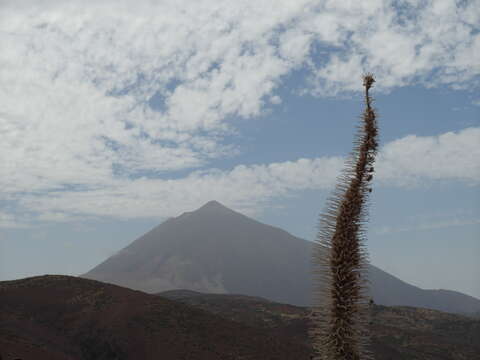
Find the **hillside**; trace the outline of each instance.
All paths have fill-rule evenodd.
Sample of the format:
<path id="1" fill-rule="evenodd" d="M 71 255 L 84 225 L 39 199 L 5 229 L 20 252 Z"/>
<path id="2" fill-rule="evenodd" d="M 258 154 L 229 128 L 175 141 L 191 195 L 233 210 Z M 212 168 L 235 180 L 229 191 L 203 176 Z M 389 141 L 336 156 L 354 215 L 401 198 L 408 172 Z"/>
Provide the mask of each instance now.
<path id="1" fill-rule="evenodd" d="M 372 349 L 376 360 L 445 360 L 480 359 L 480 320 L 453 314 L 423 308 L 405 307 L 389 307 L 378 305 L 373 305 L 371 330 L 372 336 Z M 180 290 L 161 293 L 159 295 L 179 301 L 234 321 L 258 328 L 267 329 L 276 336 L 281 337 L 285 336 L 300 344 L 310 347 L 307 331 L 309 325 L 310 309 L 272 302 L 265 299 L 235 295 L 204 294 Z"/>
<path id="2" fill-rule="evenodd" d="M 168 360 L 189 359 L 233 359 L 256 360 L 309 359 L 311 348 L 307 333 L 311 311 L 307 308 L 273 302 L 262 298 L 238 295 L 205 294 L 189 291 L 170 291 L 156 296 L 92 280 L 55 275 L 0 282 L 0 355 L 2 360 L 114 360 L 163 359 Z M 432 310 L 406 307 L 387 307 L 374 305 L 372 311 L 373 350 L 377 360 L 446 360 L 477 359 L 480 352 L 480 320 Z"/>
<path id="3" fill-rule="evenodd" d="M 42 276 L 13 281 L 0 282 L 0 348 L 2 360 L 26 359 L 65 360 L 108 360 L 209 359 L 308 359 L 308 348 L 292 342 L 287 338 L 274 336 L 264 329 L 250 327 L 168 299 L 96 281 L 66 276 Z"/>

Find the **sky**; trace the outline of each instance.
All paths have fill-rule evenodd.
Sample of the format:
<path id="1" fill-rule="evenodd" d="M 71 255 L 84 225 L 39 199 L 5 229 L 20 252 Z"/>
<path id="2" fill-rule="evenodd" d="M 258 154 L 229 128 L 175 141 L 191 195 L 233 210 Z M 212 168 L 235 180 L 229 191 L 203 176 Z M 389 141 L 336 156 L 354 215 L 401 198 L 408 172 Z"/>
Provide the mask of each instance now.
<path id="1" fill-rule="evenodd" d="M 315 1 L 309 0 L 200 0 L 128 1 L 124 0 L 66 1 L 1 0 L 0 5 L 0 245 L 0 281 L 44 274 L 81 275 L 166 219 L 196 209 L 213 199 L 235 210 L 308 240 L 316 238 L 317 220 L 350 151 L 363 108 L 362 75 L 370 71 L 377 81 L 371 91 L 379 117 L 380 145 L 370 205 L 367 246 L 373 264 L 407 282 L 425 289 L 452 289 L 480 298 L 480 1 L 424 0 Z"/>

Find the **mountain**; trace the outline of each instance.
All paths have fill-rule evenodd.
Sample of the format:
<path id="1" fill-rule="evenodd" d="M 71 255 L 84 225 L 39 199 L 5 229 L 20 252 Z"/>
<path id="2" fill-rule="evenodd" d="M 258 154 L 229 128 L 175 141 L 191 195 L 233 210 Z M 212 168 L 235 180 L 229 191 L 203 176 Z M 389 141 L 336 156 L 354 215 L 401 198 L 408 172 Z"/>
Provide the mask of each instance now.
<path id="1" fill-rule="evenodd" d="M 425 290 L 407 283 L 371 265 L 369 273 L 369 278 L 372 284 L 371 291 L 374 300 L 378 304 L 389 306 L 399 305 L 406 306 L 419 307 L 460 314 L 471 315 L 480 310 L 480 300 L 471 296 L 455 291 L 439 289 L 440 290 Z"/>
<path id="2" fill-rule="evenodd" d="M 124 286 L 151 293 L 175 289 L 183 289 L 211 293 L 240 294 L 263 297 L 274 301 L 301 306 L 311 306 L 311 290 L 312 278 L 310 261 L 313 243 L 296 237 L 281 229 L 261 223 L 232 210 L 212 200 L 196 211 L 188 212 L 164 222 L 82 276 L 88 278 Z M 442 290 L 424 290 L 406 283 L 372 265 L 369 269 L 372 297 L 378 305 L 403 305 L 429 308 L 454 313 L 472 313 L 480 310 L 480 300 L 457 292 Z"/>
<path id="3" fill-rule="evenodd" d="M 45 360 L 167 360 L 194 359 L 203 360 L 238 359 L 253 360 L 276 359 L 280 360 L 309 359 L 309 348 L 294 342 L 285 336 L 274 336 L 266 329 L 252 327 L 161 297 L 91 280 L 65 276 L 43 276 L 11 281 L 0 281 L 0 360 L 28 359 Z"/>
<path id="4" fill-rule="evenodd" d="M 477 359 L 480 352 L 480 320 L 463 316 L 428 309 L 409 307 L 388 307 L 372 304 L 372 318 L 370 326 L 372 351 L 376 360 L 383 360 L 446 360 Z M 281 337 L 286 336 L 295 342 L 311 348 L 308 336 L 308 329 L 310 325 L 310 309 L 286 304 L 281 304 L 257 297 L 251 297 L 240 295 L 206 294 L 191 291 L 177 290 L 171 290 L 157 295 L 175 300 L 211 313 L 246 325 L 267 330 L 275 336 Z"/>
<path id="5" fill-rule="evenodd" d="M 176 218 L 169 219 L 81 277 L 84 277 L 117 284 L 151 293 L 173 289 L 185 289 L 213 293 L 237 293 L 268 298 L 281 302 L 299 304 L 309 304 L 308 280 L 310 248 L 305 240 L 296 238 L 284 231 L 258 222 L 212 201 L 195 211 L 185 213 Z"/>

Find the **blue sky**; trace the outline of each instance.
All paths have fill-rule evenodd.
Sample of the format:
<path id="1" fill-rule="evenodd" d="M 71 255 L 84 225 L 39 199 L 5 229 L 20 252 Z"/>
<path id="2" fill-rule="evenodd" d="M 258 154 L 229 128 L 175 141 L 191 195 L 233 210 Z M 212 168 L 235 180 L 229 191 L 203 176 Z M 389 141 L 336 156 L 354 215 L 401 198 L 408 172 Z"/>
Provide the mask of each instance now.
<path id="1" fill-rule="evenodd" d="M 368 238 L 371 263 L 419 287 L 458 290 L 480 298 L 480 160 L 480 34 L 480 10 L 475 1 L 371 1 L 365 2 L 303 1 L 167 1 L 160 3 L 104 0 L 69 3 L 58 1 L 4 1 L 0 6 L 1 67 L 0 152 L 0 280 L 47 273 L 80 274 L 93 267 L 165 219 L 197 208 L 214 198 L 228 207 L 312 241 L 315 236 L 317 218 L 352 147 L 351 142 L 362 110 L 361 75 L 372 71 L 378 80 L 372 92 L 379 115 L 381 148 L 377 162 Z"/>

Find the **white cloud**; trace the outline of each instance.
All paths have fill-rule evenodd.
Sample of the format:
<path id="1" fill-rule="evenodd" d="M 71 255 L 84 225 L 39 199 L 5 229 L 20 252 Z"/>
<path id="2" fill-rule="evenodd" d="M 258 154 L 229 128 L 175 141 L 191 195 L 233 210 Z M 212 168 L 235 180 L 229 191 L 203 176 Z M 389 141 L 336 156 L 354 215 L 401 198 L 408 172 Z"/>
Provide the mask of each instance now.
<path id="1" fill-rule="evenodd" d="M 61 221 L 80 214 L 123 216 L 159 216 L 175 209 L 191 208 L 214 197 L 228 204 L 248 208 L 259 202 L 297 190 L 330 186 L 339 168 L 338 157 L 244 167 L 240 165 L 231 170 L 193 171 L 220 157 L 236 154 L 235 144 L 223 144 L 226 135 L 235 131 L 228 119 L 233 117 L 254 118 L 282 101 L 275 91 L 286 75 L 302 66 L 310 69 L 311 91 L 316 94 L 328 95 L 357 89 L 361 72 L 374 70 L 383 90 L 416 82 L 431 86 L 443 83 L 459 87 L 478 86 L 480 37 L 478 33 L 479 9 L 470 2 L 460 5 L 444 0 L 425 2 L 405 1 L 350 1 L 278 0 L 244 1 L 89 1 L 31 1 L 2 1 L 0 5 L 0 97 L 2 101 L 0 116 L 0 185 L 4 197 L 12 197 L 22 210 L 43 212 L 43 219 Z M 446 135 L 439 140 L 412 137 L 386 147 L 383 175 L 385 180 L 411 179 L 419 174 L 425 178 L 463 178 L 478 181 L 478 168 L 468 162 L 474 149 L 464 149 L 452 139 L 476 140 L 475 129 L 461 134 Z M 428 157 L 426 148 L 443 149 L 425 164 L 410 164 L 402 157 L 409 145 Z M 165 173 L 187 169 L 192 173 L 184 178 L 166 180 Z M 6 214 L 1 224 L 14 224 L 13 218 Z M 456 160 L 456 164 L 440 159 L 441 154 Z M 197 189 L 204 189 L 208 195 L 198 195 Z"/>
<path id="2" fill-rule="evenodd" d="M 439 180 L 443 179 L 454 180 L 460 180 L 475 184 L 480 183 L 480 128 L 467 128 L 457 133 L 451 132 L 445 133 L 438 136 L 430 136 L 422 137 L 411 135 L 389 143 L 384 146 L 378 158 L 378 178 L 383 183 L 393 185 L 410 186 L 426 180 Z"/>
<path id="3" fill-rule="evenodd" d="M 199 206 L 212 199 L 216 199 L 227 205 L 250 214 L 267 201 L 278 196 L 287 196 L 296 191 L 314 188 L 326 189 L 332 186 L 343 164 L 342 158 L 300 159 L 294 162 L 274 163 L 266 165 L 238 166 L 229 171 L 222 171 L 217 169 L 200 172 L 194 172 L 184 178 L 169 180 L 142 178 L 129 181 L 119 181 L 114 185 L 100 189 L 84 191 L 64 191 L 36 194 L 25 194 L 19 201 L 20 206 L 42 214 L 46 213 L 52 216 L 64 212 L 73 216 L 84 215 L 127 218 L 148 217 L 168 217 Z"/>
<path id="4" fill-rule="evenodd" d="M 5 173 L 14 174 L 3 186 L 11 191 L 50 189 L 74 183 L 90 186 L 104 185 L 113 182 L 119 173 L 127 175 L 146 170 L 161 172 L 202 166 L 211 159 L 236 152 L 233 147 L 220 145 L 223 133 L 233 130 L 224 120 L 229 114 L 248 118 L 262 113 L 264 98 L 279 99 L 271 95 L 280 78 L 300 62 L 308 54 L 308 37 L 294 29 L 283 31 L 282 36 L 285 40 L 281 57 L 274 41 L 277 27 L 299 17 L 307 1 L 275 6 L 273 1 L 263 3 L 198 1 L 194 4 L 170 1 L 157 4 L 149 2 L 110 1 L 86 2 L 79 4 L 54 1 L 44 2 L 10 2 L 2 2 L 0 16 L 0 35 L 2 43 L 0 58 L 0 95 L 3 99 L 0 122 L 2 132 L 1 159 Z M 156 112 L 149 107 L 149 100 L 153 97 L 160 102 Z"/>
<path id="5" fill-rule="evenodd" d="M 474 0 L 460 3 L 454 0 L 414 1 L 372 1 L 353 7 L 348 1 L 324 2 L 323 16 L 330 20 L 342 17 L 341 26 L 333 21 L 338 28 L 335 39 L 335 48 L 326 64 L 320 63 L 316 71 L 316 92 L 321 95 L 333 95 L 346 90 L 358 90 L 360 85 L 358 79 L 364 71 L 374 72 L 378 81 L 378 89 L 386 90 L 413 83 L 420 83 L 428 87 L 446 84 L 456 88 L 475 88 L 479 85 L 480 65 L 480 8 Z M 323 33 L 319 33 L 326 46 L 330 44 Z"/>

